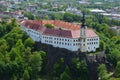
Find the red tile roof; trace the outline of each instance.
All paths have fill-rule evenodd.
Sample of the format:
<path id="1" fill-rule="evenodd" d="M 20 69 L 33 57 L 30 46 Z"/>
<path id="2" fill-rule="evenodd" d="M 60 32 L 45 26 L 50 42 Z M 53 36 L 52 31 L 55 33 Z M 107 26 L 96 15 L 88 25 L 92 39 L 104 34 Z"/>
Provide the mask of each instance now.
<path id="1" fill-rule="evenodd" d="M 72 37 L 71 32 L 72 31 L 67 30 L 63 30 L 55 29 L 57 30 L 47 28 L 43 33 L 45 35 L 53 36 L 64 37 L 71 38 Z"/>
<path id="2" fill-rule="evenodd" d="M 40 32 L 44 35 L 55 36 L 60 37 L 75 38 L 79 38 L 80 36 L 80 26 L 78 26 L 78 25 L 66 22 L 57 20 L 26 20 L 22 22 L 21 21 L 21 25 L 25 26 L 26 28 L 30 28 Z M 91 29 L 86 29 L 86 37 L 97 37 L 98 35 Z M 46 24 L 53 24 L 54 26 L 58 28 L 58 29 L 54 29 L 46 28 L 44 25 Z M 60 31 L 59 27 L 60 28 L 62 29 Z"/>
<path id="3" fill-rule="evenodd" d="M 97 37 L 98 35 L 91 29 L 87 29 L 86 33 L 86 37 Z"/>

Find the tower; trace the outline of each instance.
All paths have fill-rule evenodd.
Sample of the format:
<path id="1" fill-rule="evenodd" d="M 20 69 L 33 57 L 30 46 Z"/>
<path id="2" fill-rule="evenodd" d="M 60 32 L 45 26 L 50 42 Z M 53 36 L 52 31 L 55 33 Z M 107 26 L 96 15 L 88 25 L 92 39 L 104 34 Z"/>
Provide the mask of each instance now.
<path id="1" fill-rule="evenodd" d="M 87 49 L 86 44 L 87 46 L 86 39 L 86 29 L 87 27 L 85 21 L 85 14 L 83 12 L 82 24 L 81 23 L 80 34 L 80 42 L 81 40 L 80 51 L 83 52 L 87 52 Z"/>

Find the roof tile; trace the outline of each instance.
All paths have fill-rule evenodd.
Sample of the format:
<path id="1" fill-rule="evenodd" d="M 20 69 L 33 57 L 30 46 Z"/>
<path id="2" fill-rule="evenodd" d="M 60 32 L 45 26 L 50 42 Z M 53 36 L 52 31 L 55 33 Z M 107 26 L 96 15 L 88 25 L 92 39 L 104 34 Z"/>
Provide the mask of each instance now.
<path id="1" fill-rule="evenodd" d="M 23 25 L 28 28 L 30 28 L 36 30 L 40 32 L 44 35 L 55 36 L 62 37 L 75 38 L 79 38 L 80 36 L 80 26 L 78 26 L 78 25 L 66 22 L 57 20 L 26 20 L 22 22 L 21 21 L 21 25 Z M 86 29 L 86 37 L 94 37 L 99 36 L 91 29 Z M 58 29 L 52 29 L 48 28 L 47 29 L 44 25 L 47 24 L 52 24 L 56 27 L 58 27 Z M 60 27 L 62 30 L 59 29 Z"/>

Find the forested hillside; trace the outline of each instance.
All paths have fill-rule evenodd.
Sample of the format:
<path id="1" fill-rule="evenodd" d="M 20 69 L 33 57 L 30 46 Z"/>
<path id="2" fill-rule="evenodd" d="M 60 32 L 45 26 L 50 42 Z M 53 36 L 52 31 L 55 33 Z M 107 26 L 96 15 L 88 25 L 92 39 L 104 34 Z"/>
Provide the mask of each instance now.
<path id="1" fill-rule="evenodd" d="M 118 34 L 110 28 L 112 27 L 116 27 L 114 26 L 120 27 L 120 0 L 0 0 L 0 80 L 120 80 L 120 34 Z M 44 44 L 40 42 L 36 42 L 31 38 L 23 31 L 20 29 L 19 24 L 17 21 L 20 21 L 25 19 L 32 20 L 60 20 L 76 24 L 81 25 L 82 15 L 84 11 L 85 15 L 85 19 L 87 27 L 93 29 L 100 38 L 100 43 L 99 47 L 96 52 L 89 52 L 81 53 L 80 51 L 74 52 L 72 52 L 63 48 L 53 47 L 52 45 Z M 104 10 L 108 15 L 100 14 L 99 11 L 94 13 L 90 11 L 96 9 Z M 46 27 L 51 28 L 55 27 L 56 26 L 47 24 Z M 17 19 L 12 19 L 12 18 L 16 18 Z"/>
<path id="2" fill-rule="evenodd" d="M 89 64 L 87 64 L 86 60 L 81 60 L 80 61 L 79 56 L 73 55 L 76 54 L 63 49 L 53 48 L 52 46 L 46 45 L 45 44 L 39 45 L 35 42 L 20 29 L 18 24 L 15 19 L 13 19 L 9 22 L 4 21 L 6 20 L 2 20 L 0 23 L 0 79 L 3 80 L 45 80 L 43 79 L 50 80 L 88 80 L 88 77 L 90 73 L 89 68 Z M 93 15 L 86 18 L 86 22 L 88 27 L 94 29 L 96 32 L 100 37 L 100 47 L 97 52 L 91 54 L 96 54 L 100 51 L 104 51 L 106 55 L 106 58 L 108 62 L 111 66 L 108 68 L 106 64 L 103 63 L 105 62 L 100 63 L 96 70 L 97 72 L 96 76 L 102 80 L 119 80 L 120 78 L 120 69 L 119 71 L 120 63 L 120 36 L 116 35 L 117 34 L 109 30 L 110 26 L 118 25 L 119 27 L 120 23 L 120 22 L 116 20 L 112 20 L 100 15 Z M 60 16 L 61 19 L 70 22 L 80 22 L 80 16 L 76 17 L 78 15 L 74 15 L 69 13 L 66 13 L 62 16 Z M 57 15 L 56 17 L 53 18 L 57 18 Z M 45 51 L 40 51 L 43 50 Z M 90 54 L 92 53 L 87 53 Z"/>
<path id="3" fill-rule="evenodd" d="M 3 21 L 0 22 L 0 79 L 3 80 L 24 80 L 35 79 L 35 80 L 39 78 L 39 74 L 41 70 L 43 62 L 43 58 L 45 54 L 45 53 L 41 51 L 36 51 L 32 49 L 34 49 L 33 45 L 36 43 L 22 31 L 20 29 L 18 26 L 18 25 L 15 19 L 11 19 L 13 20 L 11 22 L 7 22 L 3 20 Z"/>

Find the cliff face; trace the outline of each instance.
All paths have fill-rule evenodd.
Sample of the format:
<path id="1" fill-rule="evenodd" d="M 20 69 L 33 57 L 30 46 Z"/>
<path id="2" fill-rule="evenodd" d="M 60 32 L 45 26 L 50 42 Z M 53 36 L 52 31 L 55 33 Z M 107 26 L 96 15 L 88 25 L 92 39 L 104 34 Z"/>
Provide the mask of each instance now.
<path id="1" fill-rule="evenodd" d="M 56 48 L 50 45 L 43 44 L 39 42 L 36 42 L 35 46 L 34 47 L 35 50 L 44 51 L 46 52 L 46 55 L 45 66 L 43 70 L 43 71 L 45 75 L 49 74 L 47 75 L 52 75 L 53 69 L 54 64 L 58 62 L 60 59 L 60 58 L 64 58 L 63 70 L 63 72 L 66 65 L 69 66 L 71 73 L 72 77 L 75 78 L 76 78 L 78 74 L 76 73 L 76 69 L 74 69 L 72 62 L 72 58 L 80 57 L 78 58 L 81 60 L 86 60 L 88 67 L 89 72 L 87 80 L 96 80 L 98 79 L 97 70 L 98 66 L 102 63 L 103 63 L 106 64 L 106 66 L 110 68 L 111 68 L 107 62 L 107 65 L 106 63 L 106 58 L 99 56 L 88 56 L 87 53 L 82 53 L 78 52 L 80 53 L 76 52 L 72 52 L 66 49 L 62 49 L 57 47 Z"/>
<path id="2" fill-rule="evenodd" d="M 64 58 L 64 66 L 63 64 L 64 68 L 66 65 L 71 66 L 72 66 L 72 61 L 71 63 L 72 58 L 76 56 L 76 52 L 72 52 L 66 49 L 62 49 L 57 47 L 56 48 L 50 45 L 43 44 L 39 42 L 36 42 L 35 47 L 36 50 L 41 50 L 46 52 L 46 58 L 47 56 L 46 62 L 45 71 L 48 71 L 46 72 L 52 74 L 54 64 L 59 60 L 61 59 L 59 58 Z"/>
<path id="3" fill-rule="evenodd" d="M 56 48 L 50 45 L 43 44 L 39 42 L 36 42 L 35 47 L 36 50 L 41 50 L 46 52 L 46 58 L 47 58 L 45 63 L 46 67 L 45 65 L 43 73 L 44 71 L 45 75 L 51 75 L 52 77 L 53 68 L 54 64 L 58 61 L 61 59 L 59 58 L 64 58 L 63 70 L 63 72 L 66 65 L 69 66 L 71 73 L 72 76 L 75 80 L 76 76 L 77 78 L 79 74 L 76 73 L 76 69 L 74 69 L 72 62 L 72 58 L 79 57 L 80 60 L 87 60 L 86 57 L 86 55 L 84 55 L 85 53 L 72 52 L 66 49 L 62 49 L 57 47 Z M 93 74 L 89 73 L 90 75 L 87 80 L 97 80 L 96 66 L 94 67 L 87 61 L 86 61 L 88 65 L 91 65 L 87 67 L 89 68 L 88 69 L 93 72 L 91 73 Z M 94 78 L 93 76 L 94 74 Z"/>

